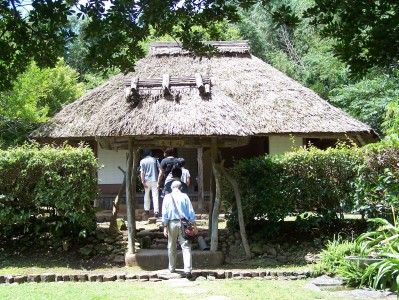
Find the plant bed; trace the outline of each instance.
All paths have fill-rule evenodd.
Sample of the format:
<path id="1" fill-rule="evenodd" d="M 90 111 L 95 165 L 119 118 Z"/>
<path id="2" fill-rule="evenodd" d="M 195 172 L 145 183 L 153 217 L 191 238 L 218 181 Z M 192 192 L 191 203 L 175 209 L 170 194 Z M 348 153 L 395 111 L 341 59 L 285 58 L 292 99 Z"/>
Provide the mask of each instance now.
<path id="1" fill-rule="evenodd" d="M 384 259 L 370 256 L 365 257 L 353 256 L 346 256 L 345 259 L 359 264 L 359 266 L 365 268 L 370 265 L 377 262 L 380 262 Z"/>

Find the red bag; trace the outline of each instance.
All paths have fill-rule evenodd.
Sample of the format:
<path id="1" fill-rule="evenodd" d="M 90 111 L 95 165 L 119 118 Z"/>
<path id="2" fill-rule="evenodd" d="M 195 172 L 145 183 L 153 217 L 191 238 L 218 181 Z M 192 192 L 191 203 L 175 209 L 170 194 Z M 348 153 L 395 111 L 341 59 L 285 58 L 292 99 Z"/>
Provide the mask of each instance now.
<path id="1" fill-rule="evenodd" d="M 192 223 L 185 219 L 181 219 L 181 229 L 183 238 L 187 240 L 191 241 L 195 240 L 196 236 L 194 229 L 194 227 L 192 224 Z"/>

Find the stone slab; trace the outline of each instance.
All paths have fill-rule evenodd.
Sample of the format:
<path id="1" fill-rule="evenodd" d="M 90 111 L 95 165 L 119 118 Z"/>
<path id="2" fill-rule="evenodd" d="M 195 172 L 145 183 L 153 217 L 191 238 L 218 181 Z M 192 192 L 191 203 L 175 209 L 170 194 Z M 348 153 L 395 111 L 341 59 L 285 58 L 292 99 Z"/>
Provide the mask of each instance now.
<path id="1" fill-rule="evenodd" d="M 138 266 L 145 270 L 156 270 L 163 269 L 167 268 L 168 264 L 168 255 L 166 249 L 140 249 L 137 253 L 133 254 L 125 253 L 125 260 L 126 266 Z M 212 252 L 208 251 L 192 250 L 193 269 L 215 267 L 220 266 L 224 264 L 224 254 L 220 251 Z M 177 268 L 183 268 L 183 263 L 182 252 L 178 250 L 177 253 Z"/>

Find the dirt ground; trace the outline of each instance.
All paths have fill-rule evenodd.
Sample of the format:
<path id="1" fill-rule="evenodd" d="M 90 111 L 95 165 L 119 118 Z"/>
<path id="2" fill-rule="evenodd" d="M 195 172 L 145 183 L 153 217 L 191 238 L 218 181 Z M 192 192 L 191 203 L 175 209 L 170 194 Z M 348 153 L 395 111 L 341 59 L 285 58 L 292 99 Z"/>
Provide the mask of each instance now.
<path id="1" fill-rule="evenodd" d="M 90 238 L 86 239 L 82 239 L 72 244 L 67 251 L 63 251 L 59 244 L 56 244 L 45 236 L 39 240 L 21 236 L 6 240 L 0 237 L 0 268 L 10 268 L 14 267 L 25 268 L 31 268 L 33 267 L 51 269 L 52 268 L 62 268 L 78 270 L 86 270 L 93 271 L 97 270 L 108 271 L 124 271 L 126 268 L 123 260 L 115 261 L 114 256 L 108 251 L 88 257 L 80 253 L 79 249 L 90 241 Z M 335 237 L 337 233 L 344 234 L 343 228 L 337 228 L 326 234 L 321 234 L 317 228 L 314 232 L 300 235 L 293 229 L 286 230 L 278 238 L 279 242 L 288 241 L 295 243 L 295 247 L 301 247 L 302 242 L 318 239 L 323 243 Z M 254 259 L 237 261 L 234 264 L 230 263 L 220 268 L 222 269 L 254 269 L 262 267 L 262 259 L 256 258 L 252 258 Z M 158 224 L 148 224 L 148 222 L 143 221 L 135 223 L 137 230 L 150 229 L 158 228 Z M 98 230 L 107 233 L 107 223 L 98 223 Z M 127 241 L 127 231 L 121 231 L 119 234 L 119 240 Z M 345 229 L 348 236 L 358 229 L 350 226 Z M 199 227 L 207 230 L 207 223 L 201 222 Z M 219 228 L 224 228 L 226 223 L 222 222 Z M 321 244 L 320 252 L 323 246 Z"/>

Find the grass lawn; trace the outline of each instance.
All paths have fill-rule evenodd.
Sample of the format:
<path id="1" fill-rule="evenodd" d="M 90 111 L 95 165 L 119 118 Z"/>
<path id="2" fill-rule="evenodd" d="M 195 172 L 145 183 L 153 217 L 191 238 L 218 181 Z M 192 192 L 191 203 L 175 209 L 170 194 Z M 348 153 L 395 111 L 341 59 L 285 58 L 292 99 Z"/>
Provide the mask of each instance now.
<path id="1" fill-rule="evenodd" d="M 260 280 L 203 280 L 189 281 L 185 279 L 172 280 L 159 282 L 111 282 L 101 283 L 91 282 L 73 283 L 69 282 L 55 283 L 28 283 L 17 285 L 0 285 L 0 299 L 4 300 L 9 299 L 19 299 L 23 300 L 34 299 L 71 299 L 75 300 L 84 299 L 99 299 L 104 300 L 108 299 L 112 300 L 123 299 L 181 299 L 185 298 L 190 299 L 206 299 L 209 297 L 214 297 L 208 299 L 226 299 L 274 299 L 304 299 L 339 299 L 336 295 L 308 290 L 304 286 L 308 283 L 304 280 L 292 281 Z"/>

